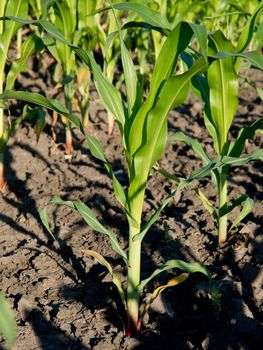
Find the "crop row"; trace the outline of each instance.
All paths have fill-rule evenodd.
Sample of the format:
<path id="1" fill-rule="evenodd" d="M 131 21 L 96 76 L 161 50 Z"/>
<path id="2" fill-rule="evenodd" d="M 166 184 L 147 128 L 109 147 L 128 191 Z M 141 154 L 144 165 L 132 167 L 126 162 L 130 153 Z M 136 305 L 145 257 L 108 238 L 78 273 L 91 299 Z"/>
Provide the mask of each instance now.
<path id="1" fill-rule="evenodd" d="M 120 295 L 125 316 L 124 321 L 126 335 L 134 335 L 140 331 L 144 315 L 155 298 L 166 288 L 179 284 L 188 278 L 190 273 L 200 272 L 210 278 L 209 271 L 198 262 L 189 263 L 179 260 L 168 260 L 145 279 L 141 280 L 141 249 L 142 241 L 162 212 L 175 196 L 191 183 L 209 175 L 218 192 L 217 207 L 198 189 L 197 193 L 216 222 L 219 244 L 226 242 L 230 233 L 253 208 L 253 200 L 245 194 L 228 203 L 228 174 L 231 166 L 242 166 L 250 160 L 263 160 L 263 149 L 257 149 L 248 154 L 242 154 L 246 143 L 263 129 L 263 118 L 240 129 L 237 138 L 230 140 L 229 131 L 238 107 L 239 77 L 242 68 L 263 70 L 262 43 L 263 26 L 260 20 L 263 2 L 205 1 L 169 1 L 157 0 L 148 5 L 148 1 L 131 2 L 70 0 L 48 1 L 3 0 L 0 6 L 0 187 L 3 192 L 6 184 L 5 178 L 4 155 L 10 138 L 25 119 L 35 121 L 36 138 L 40 137 L 46 122 L 46 109 L 52 111 L 54 120 L 60 116 L 65 126 L 65 152 L 70 155 L 74 150 L 71 130 L 73 124 L 84 137 L 92 155 L 103 163 L 112 181 L 114 193 L 126 216 L 129 228 L 128 237 L 128 251 L 123 250 L 116 234 L 101 224 L 91 209 L 79 200 L 65 201 L 57 197 L 52 198 L 49 204 L 64 205 L 76 210 L 88 225 L 95 231 L 107 236 L 114 252 L 120 256 L 127 271 L 127 285 L 123 286 L 120 280 L 107 260 L 97 252 L 88 249 L 82 252 L 93 257 L 107 269 Z M 158 163 L 169 141 L 181 141 L 190 146 L 202 161 L 202 167 L 193 171 L 187 178 L 176 178 L 176 187 L 151 217 L 142 226 L 142 214 L 148 177 L 153 168 L 158 169 Z M 121 137 L 121 144 L 127 167 L 127 188 L 121 185 L 104 155 L 103 145 L 89 133 L 89 98 L 90 85 L 94 82 L 101 101 L 107 111 L 109 135 L 115 122 Z M 213 141 L 214 157 L 209 156 L 205 151 L 204 145 L 180 131 L 168 137 L 167 117 L 169 112 L 184 102 L 190 90 L 204 103 L 203 117 L 205 125 Z M 16 78 L 27 69 L 27 62 L 36 53 L 40 59 L 46 51 L 55 59 L 53 78 L 58 91 L 63 91 L 63 102 L 35 93 L 15 89 Z M 140 306 L 140 299 L 146 284 L 162 272 L 174 268 L 183 271 L 154 291 L 148 301 Z M 15 325 L 5 300 L 1 294 L 0 305 L 0 329 L 11 347 L 15 338 Z M 10 118 L 6 112 L 14 99 L 30 103 L 31 107 L 25 106 L 20 117 Z M 46 229 L 53 235 L 49 226 L 47 206 L 39 214 Z M 17 55 L 10 66 L 8 56 L 11 48 L 15 43 Z M 238 206 L 242 207 L 239 213 L 230 224 L 227 216 Z M 167 178 L 176 177 L 163 172 Z M 261 97 L 263 91 L 255 87 Z"/>

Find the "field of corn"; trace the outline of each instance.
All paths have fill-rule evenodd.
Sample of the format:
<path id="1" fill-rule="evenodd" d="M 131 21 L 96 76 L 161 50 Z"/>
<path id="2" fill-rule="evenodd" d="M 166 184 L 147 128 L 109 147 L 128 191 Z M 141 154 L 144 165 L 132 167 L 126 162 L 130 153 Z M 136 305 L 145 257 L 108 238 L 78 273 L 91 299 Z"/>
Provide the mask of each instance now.
<path id="1" fill-rule="evenodd" d="M 0 0 L 0 349 L 87 350 L 183 349 L 210 350 L 261 349 L 263 342 L 263 265 L 262 206 L 263 114 L 263 1 L 207 0 L 144 0 L 140 1 L 100 0 Z"/>

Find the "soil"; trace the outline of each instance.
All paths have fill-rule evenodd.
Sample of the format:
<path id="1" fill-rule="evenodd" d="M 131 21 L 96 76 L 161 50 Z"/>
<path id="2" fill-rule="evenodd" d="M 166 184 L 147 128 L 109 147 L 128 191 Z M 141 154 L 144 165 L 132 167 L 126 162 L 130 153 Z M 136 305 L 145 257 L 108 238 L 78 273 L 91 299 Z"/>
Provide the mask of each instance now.
<path id="1" fill-rule="evenodd" d="M 65 207 L 50 206 L 49 217 L 56 241 L 45 231 L 40 221 L 38 212 L 55 195 L 68 199 L 80 199 L 93 209 L 102 222 L 117 233 L 122 246 L 127 248 L 127 225 L 124 214 L 114 198 L 111 181 L 102 164 L 93 158 L 84 143 L 75 142 L 75 150 L 71 160 L 64 156 L 63 147 L 56 145 L 63 140 L 63 127 L 58 125 L 56 144 L 52 138 L 51 127 L 47 125 L 37 144 L 33 130 L 31 123 L 24 123 L 10 141 L 6 156 L 8 188 L 0 197 L 1 208 L 0 219 L 0 286 L 14 310 L 17 323 L 17 339 L 14 350 L 53 349 L 87 350 L 140 349 L 200 349 L 204 350 L 261 349 L 263 341 L 263 241 L 261 225 L 262 213 L 262 163 L 255 161 L 243 167 L 231 168 L 229 176 L 229 200 L 245 193 L 255 200 L 253 211 L 233 233 L 230 241 L 223 246 L 218 245 L 215 225 L 211 216 L 204 209 L 194 190 L 198 185 L 212 202 L 216 202 L 216 190 L 208 177 L 185 190 L 177 201 L 173 201 L 164 211 L 145 238 L 142 256 L 142 276 L 146 277 L 159 265 L 169 259 L 179 258 L 189 262 L 198 261 L 204 264 L 212 274 L 212 282 L 200 274 L 193 274 L 188 280 L 176 287 L 167 289 L 154 303 L 144 321 L 141 334 L 132 338 L 125 337 L 121 321 L 118 315 L 119 298 L 106 270 L 90 257 L 83 254 L 81 249 L 93 249 L 104 255 L 120 275 L 123 271 L 122 261 L 111 251 L 108 239 L 88 227 L 76 213 Z M 106 113 L 96 99 L 96 93 L 92 90 L 91 95 L 89 133 L 97 137 L 104 144 L 106 157 L 110 162 L 121 183 L 125 185 L 126 170 L 116 125 L 112 136 L 108 136 Z M 212 142 L 203 125 L 202 104 L 191 95 L 185 104 L 169 114 L 169 132 L 182 131 L 204 143 L 207 151 L 212 154 Z M 181 143 L 169 143 L 159 165 L 176 176 L 185 176 L 202 164 L 189 147 Z M 240 106 L 230 134 L 235 138 L 240 127 L 254 121 L 262 115 L 263 108 L 253 89 L 246 87 L 240 91 Z M 160 173 L 152 172 L 147 189 L 144 211 L 144 221 L 159 206 L 175 185 L 164 179 Z M 36 73 L 32 71 L 20 77 L 19 84 L 24 88 L 36 91 L 46 91 L 50 97 L 54 92 L 49 74 L 42 68 Z M 156 286 L 166 282 L 177 271 L 171 271 L 157 278 L 145 289 L 143 297 L 147 296 Z M 262 145 L 263 137 L 258 135 L 253 142 L 247 142 L 246 153 Z M 257 71 L 251 77 L 262 86 L 263 78 Z M 74 129 L 75 139 L 81 139 Z M 14 110 L 19 111 L 20 103 Z M 0 347 L 5 348 L 2 340 Z"/>

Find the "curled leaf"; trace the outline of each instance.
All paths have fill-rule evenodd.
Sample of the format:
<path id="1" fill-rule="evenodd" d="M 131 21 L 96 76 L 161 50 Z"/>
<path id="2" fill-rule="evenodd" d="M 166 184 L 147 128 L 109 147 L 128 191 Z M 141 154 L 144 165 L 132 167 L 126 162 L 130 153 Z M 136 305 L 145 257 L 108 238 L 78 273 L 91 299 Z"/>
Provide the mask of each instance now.
<path id="1" fill-rule="evenodd" d="M 112 278 L 112 281 L 115 285 L 116 286 L 121 298 L 123 304 L 126 310 L 126 301 L 125 294 L 122 288 L 120 279 L 118 277 L 113 271 L 112 267 L 102 255 L 95 251 L 93 250 L 85 249 L 80 251 L 83 253 L 89 255 L 93 257 L 103 266 L 107 269 L 110 274 Z"/>
<path id="2" fill-rule="evenodd" d="M 167 288 L 175 286 L 183 282 L 189 277 L 189 273 L 181 273 L 181 274 L 171 279 L 164 285 L 162 285 L 155 289 L 153 293 L 151 294 L 149 299 L 145 301 L 145 302 L 141 307 L 141 319 L 142 319 L 149 309 L 151 305 L 158 296 Z"/>

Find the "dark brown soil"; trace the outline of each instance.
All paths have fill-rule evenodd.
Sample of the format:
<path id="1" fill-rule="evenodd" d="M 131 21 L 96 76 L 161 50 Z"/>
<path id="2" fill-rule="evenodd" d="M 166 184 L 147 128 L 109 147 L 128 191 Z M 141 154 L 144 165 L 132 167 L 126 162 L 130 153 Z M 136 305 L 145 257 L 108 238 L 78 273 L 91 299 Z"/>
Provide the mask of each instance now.
<path id="1" fill-rule="evenodd" d="M 142 275 L 146 276 L 165 260 L 174 258 L 203 262 L 212 274 L 212 283 L 198 273 L 178 287 L 167 289 L 153 305 L 145 321 L 141 334 L 135 338 L 125 338 L 116 308 L 119 303 L 117 293 L 105 269 L 89 257 L 80 253 L 83 248 L 93 249 L 105 255 L 119 273 L 123 270 L 121 262 L 111 251 L 108 239 L 87 227 L 77 214 L 64 207 L 50 207 L 50 219 L 57 242 L 53 241 L 41 224 L 38 212 L 54 194 L 66 199 L 80 199 L 90 206 L 104 223 L 118 234 L 122 247 L 127 247 L 127 227 L 125 216 L 114 198 L 111 182 L 102 165 L 92 158 L 85 144 L 77 145 L 72 159 L 66 159 L 60 147 L 56 148 L 51 136 L 50 127 L 46 128 L 37 145 L 32 126 L 25 123 L 10 142 L 7 157 L 7 176 L 9 189 L 0 196 L 1 209 L 0 218 L 0 288 L 8 298 L 15 312 L 17 323 L 17 339 L 14 350 L 53 349 L 92 349 L 96 350 L 127 349 L 201 349 L 206 350 L 261 349 L 263 341 L 263 260 L 261 219 L 262 215 L 262 164 L 253 161 L 243 168 L 232 168 L 229 177 L 229 199 L 245 192 L 256 201 L 253 211 L 235 231 L 233 239 L 222 247 L 218 246 L 215 226 L 213 220 L 203 207 L 194 190 L 197 183 L 185 190 L 178 202 L 171 202 L 145 238 L 142 256 Z M 99 138 L 105 146 L 106 157 L 111 163 L 120 181 L 125 184 L 125 166 L 116 127 L 111 138 L 107 134 L 106 115 L 102 107 L 94 101 L 90 105 L 91 120 L 89 132 Z M 181 130 L 205 143 L 208 152 L 212 152 L 211 141 L 203 125 L 201 104 L 191 96 L 186 104 L 169 115 L 169 133 Z M 186 175 L 202 164 L 189 147 L 174 143 L 169 145 L 160 163 L 167 171 L 179 176 Z M 240 107 L 231 132 L 234 137 L 242 125 L 252 122 L 262 115 L 263 109 L 261 102 L 248 87 L 240 92 Z M 154 172 L 149 180 L 143 218 L 148 217 L 171 191 L 171 184 L 158 173 Z M 216 198 L 216 190 L 208 178 L 201 181 L 200 186 L 214 203 Z M 43 89 L 43 82 L 34 80 L 32 75 L 21 80 L 23 87 L 29 82 L 36 91 Z M 156 279 L 146 290 L 144 296 L 151 292 L 155 286 L 168 280 L 171 274 L 167 273 Z M 246 144 L 248 152 L 257 147 L 262 147 L 262 136 L 257 136 L 255 142 Z M 58 141 L 62 140 L 63 134 L 58 134 Z M 255 79 L 262 83 L 262 75 Z"/>

